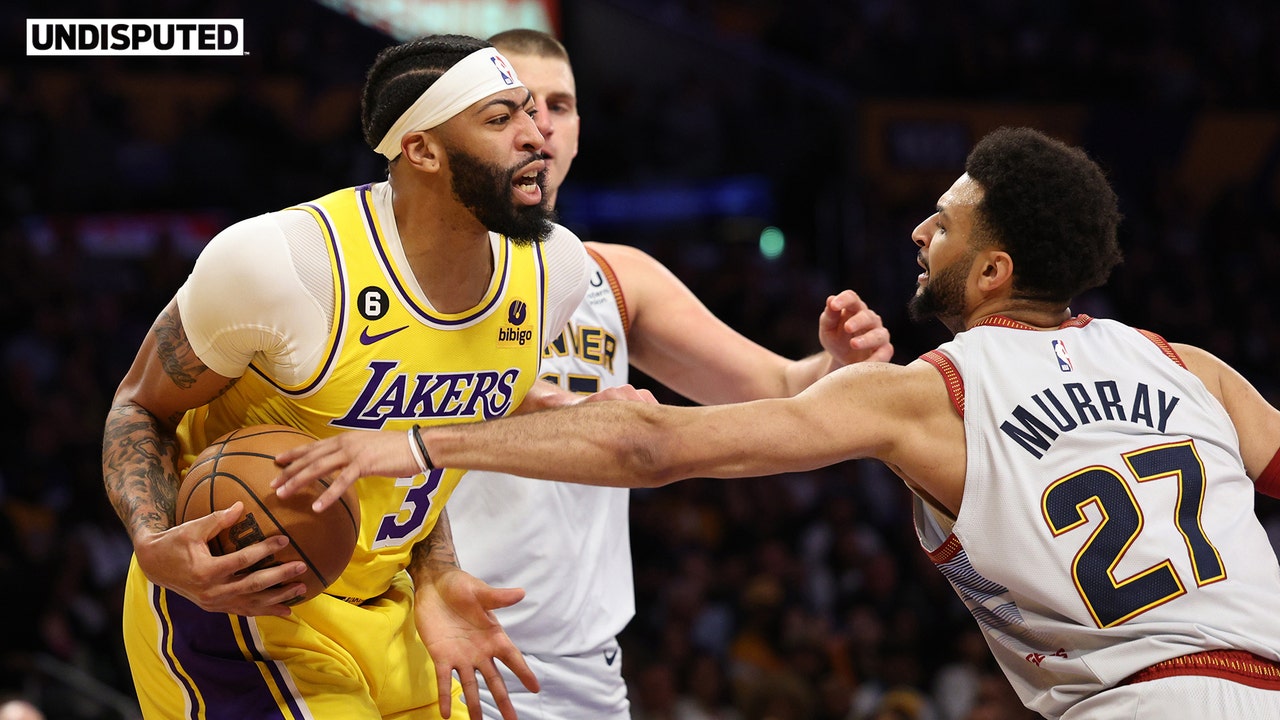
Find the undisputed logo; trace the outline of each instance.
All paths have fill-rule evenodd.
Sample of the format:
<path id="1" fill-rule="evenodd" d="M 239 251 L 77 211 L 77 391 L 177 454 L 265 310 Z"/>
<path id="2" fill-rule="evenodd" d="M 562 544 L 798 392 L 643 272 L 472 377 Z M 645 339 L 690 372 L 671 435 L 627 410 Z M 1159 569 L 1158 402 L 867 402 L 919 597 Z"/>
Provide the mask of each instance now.
<path id="1" fill-rule="evenodd" d="M 122 55 L 139 56 L 222 56 L 244 54 L 244 19 L 197 20 L 193 19 L 26 19 L 27 55 L 82 56 Z"/>
<path id="2" fill-rule="evenodd" d="M 525 302 L 515 298 L 509 303 L 507 311 L 507 325 L 499 328 L 497 342 L 499 346 L 511 346 L 515 345 L 522 346 L 532 339 L 533 331 L 521 327 L 527 319 L 528 308 Z"/>

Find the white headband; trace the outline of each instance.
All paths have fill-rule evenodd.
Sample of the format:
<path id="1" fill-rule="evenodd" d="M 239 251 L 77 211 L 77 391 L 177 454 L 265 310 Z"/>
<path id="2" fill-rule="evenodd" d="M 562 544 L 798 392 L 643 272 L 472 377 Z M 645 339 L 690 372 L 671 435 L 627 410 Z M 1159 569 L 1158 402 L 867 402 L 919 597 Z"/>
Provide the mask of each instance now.
<path id="1" fill-rule="evenodd" d="M 375 149 L 390 161 L 401 154 L 401 142 L 405 134 L 431 129 L 443 123 L 474 103 L 497 92 L 517 87 L 524 87 L 508 61 L 494 47 L 486 47 L 465 57 L 445 72 L 397 119 Z"/>

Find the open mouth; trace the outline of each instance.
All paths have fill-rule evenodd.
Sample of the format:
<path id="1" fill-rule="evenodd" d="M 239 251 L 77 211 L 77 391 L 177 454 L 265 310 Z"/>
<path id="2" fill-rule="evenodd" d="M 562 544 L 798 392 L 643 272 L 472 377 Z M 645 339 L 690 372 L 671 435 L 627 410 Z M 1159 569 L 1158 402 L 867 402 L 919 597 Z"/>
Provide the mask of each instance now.
<path id="1" fill-rule="evenodd" d="M 526 203 L 532 205 L 540 203 L 542 199 L 542 187 L 545 174 L 545 163 L 540 162 L 526 168 L 522 173 L 516 176 L 512 184 L 517 192 L 517 196 Z"/>

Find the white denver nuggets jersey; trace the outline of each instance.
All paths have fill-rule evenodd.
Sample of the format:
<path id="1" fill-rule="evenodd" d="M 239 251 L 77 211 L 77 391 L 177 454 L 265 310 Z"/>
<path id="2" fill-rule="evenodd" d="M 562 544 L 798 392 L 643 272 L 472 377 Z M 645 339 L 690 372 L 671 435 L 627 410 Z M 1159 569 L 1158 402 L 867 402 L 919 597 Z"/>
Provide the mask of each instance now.
<path id="1" fill-rule="evenodd" d="M 527 596 L 514 606 L 497 610 L 496 615 L 517 647 L 527 654 L 577 655 L 609 644 L 634 615 L 634 595 L 628 527 L 629 490 L 575 485 L 474 470 L 464 477 L 449 503 L 449 516 L 461 568 L 497 587 L 524 587 Z M 624 302 L 607 262 L 593 252 L 589 293 L 573 315 L 568 328 L 544 350 L 541 377 L 572 391 L 587 394 L 628 382 L 626 333 L 628 326 Z"/>
<path id="2" fill-rule="evenodd" d="M 1280 595 L 1280 567 L 1254 512 L 1254 486 L 1242 467 L 1235 430 L 1225 410 L 1162 339 L 1119 323 L 1080 316 L 1047 333 L 996 316 L 923 357 L 941 370 L 966 428 L 967 469 L 961 510 L 948 537 L 920 501 L 916 500 L 916 523 L 921 542 L 978 621 L 995 656 L 1028 708 L 1057 719 L 1070 705 L 1159 661 L 1209 649 L 1237 648 L 1271 659 L 1280 658 L 1280 616 L 1268 610 Z"/>

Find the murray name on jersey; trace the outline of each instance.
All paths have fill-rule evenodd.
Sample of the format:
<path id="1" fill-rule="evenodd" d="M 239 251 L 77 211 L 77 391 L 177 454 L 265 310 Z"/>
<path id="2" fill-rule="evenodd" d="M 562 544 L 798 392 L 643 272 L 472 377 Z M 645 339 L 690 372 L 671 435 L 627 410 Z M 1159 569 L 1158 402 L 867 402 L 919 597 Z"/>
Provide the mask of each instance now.
<path id="1" fill-rule="evenodd" d="M 1162 389 L 1153 390 L 1143 382 L 1124 392 L 1116 380 L 1101 380 L 1090 384 L 1075 382 L 1063 383 L 1060 390 L 1046 388 L 1032 395 L 1029 400 L 1016 406 L 999 428 L 1035 458 L 1040 458 L 1060 435 L 1092 423 L 1106 420 L 1141 424 L 1163 433 L 1180 398 Z"/>
<path id="2" fill-rule="evenodd" d="M 345 415 L 330 422 L 333 426 L 352 429 L 379 430 L 388 420 L 431 418 L 481 418 L 489 420 L 506 415 L 511 408 L 516 382 L 520 374 L 519 369 L 426 373 L 411 373 L 395 372 L 400 362 L 379 360 L 369 362 L 370 376 L 352 406 Z"/>

